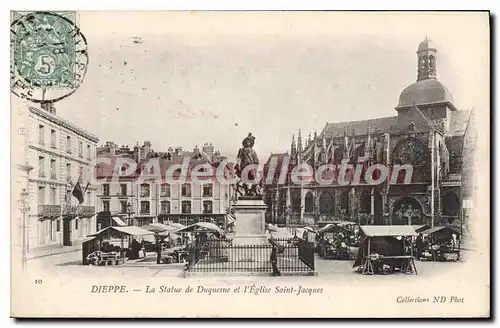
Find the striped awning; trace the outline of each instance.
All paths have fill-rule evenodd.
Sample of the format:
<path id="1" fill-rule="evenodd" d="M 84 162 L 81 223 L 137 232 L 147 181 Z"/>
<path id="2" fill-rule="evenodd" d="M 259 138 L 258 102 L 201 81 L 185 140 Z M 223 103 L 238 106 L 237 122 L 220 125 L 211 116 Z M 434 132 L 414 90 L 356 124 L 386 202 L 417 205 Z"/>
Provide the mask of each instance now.
<path id="1" fill-rule="evenodd" d="M 118 226 L 126 226 L 128 225 L 124 222 L 118 217 L 112 217 L 112 219 L 116 224 Z"/>

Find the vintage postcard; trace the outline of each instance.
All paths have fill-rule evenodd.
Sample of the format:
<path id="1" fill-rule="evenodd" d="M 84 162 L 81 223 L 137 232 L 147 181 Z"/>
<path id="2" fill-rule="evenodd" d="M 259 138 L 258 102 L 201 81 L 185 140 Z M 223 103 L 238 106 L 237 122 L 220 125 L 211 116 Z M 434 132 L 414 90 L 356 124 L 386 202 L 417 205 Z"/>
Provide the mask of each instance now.
<path id="1" fill-rule="evenodd" d="M 81 11 L 34 11 L 11 11 L 10 67 L 11 115 L 11 317 L 200 318 L 430 318 L 435 317 L 488 318 L 490 314 L 490 18 L 488 12 L 325 12 Z"/>

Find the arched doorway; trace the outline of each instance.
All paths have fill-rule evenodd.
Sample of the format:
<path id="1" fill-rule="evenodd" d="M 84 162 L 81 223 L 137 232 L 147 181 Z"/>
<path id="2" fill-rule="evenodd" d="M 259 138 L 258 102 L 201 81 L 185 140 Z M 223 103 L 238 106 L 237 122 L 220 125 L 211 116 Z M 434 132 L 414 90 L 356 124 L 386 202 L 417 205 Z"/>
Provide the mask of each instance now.
<path id="1" fill-rule="evenodd" d="M 319 208 L 320 214 L 330 216 L 334 214 L 334 200 L 333 196 L 330 192 L 326 191 L 322 191 L 319 200 Z"/>
<path id="2" fill-rule="evenodd" d="M 313 196 L 311 192 L 308 192 L 305 197 L 305 205 L 304 212 L 307 213 L 313 213 L 314 211 L 314 203 Z"/>
<path id="3" fill-rule="evenodd" d="M 455 192 L 451 191 L 448 191 L 443 195 L 442 200 L 442 212 L 444 216 L 458 216 L 460 212 L 460 200 L 458 196 Z"/>
<path id="4" fill-rule="evenodd" d="M 413 197 L 400 197 L 394 204 L 392 216 L 392 225 L 418 225 L 423 224 L 423 210 L 422 206 L 418 200 Z"/>

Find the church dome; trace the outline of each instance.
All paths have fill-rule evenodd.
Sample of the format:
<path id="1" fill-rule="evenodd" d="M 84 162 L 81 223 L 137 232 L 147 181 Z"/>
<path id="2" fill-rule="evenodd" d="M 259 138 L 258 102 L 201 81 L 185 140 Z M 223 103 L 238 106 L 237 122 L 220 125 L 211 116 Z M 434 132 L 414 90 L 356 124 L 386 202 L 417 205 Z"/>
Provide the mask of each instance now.
<path id="1" fill-rule="evenodd" d="M 449 102 L 453 104 L 453 97 L 450 91 L 440 82 L 436 79 L 425 79 L 416 82 L 410 85 L 403 90 L 399 98 L 399 102 L 397 107 L 403 107 L 412 106 L 415 102 L 415 105 Z"/>
<path id="2" fill-rule="evenodd" d="M 430 40 L 426 38 L 418 45 L 418 52 L 430 49 L 434 50 L 438 50 L 437 49 L 434 43 Z"/>

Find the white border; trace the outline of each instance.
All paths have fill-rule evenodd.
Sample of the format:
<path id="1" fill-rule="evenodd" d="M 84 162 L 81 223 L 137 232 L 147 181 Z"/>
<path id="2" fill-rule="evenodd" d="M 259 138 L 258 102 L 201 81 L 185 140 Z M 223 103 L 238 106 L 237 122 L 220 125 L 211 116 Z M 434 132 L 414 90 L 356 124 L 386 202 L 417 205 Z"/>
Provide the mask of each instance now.
<path id="1" fill-rule="evenodd" d="M 482 1 L 446 0 L 394 1 L 382 0 L 376 1 L 372 0 L 358 1 L 352 0 L 334 4 L 330 1 L 310 1 L 284 0 L 274 1 L 258 0 L 242 1 L 238 2 L 230 1 L 185 0 L 181 2 L 143 0 L 139 1 L 115 0 L 101 1 L 103 0 L 70 1 L 52 0 L 48 1 L 24 0 L 9 4 L 6 0 L 0 3 L 1 10 L 0 20 L 4 28 L 1 32 L 2 44 L 8 45 L 10 37 L 6 28 L 9 24 L 10 9 L 23 10 L 43 9 L 62 10 L 78 9 L 83 10 L 104 10 L 108 9 L 123 10 L 151 10 L 155 9 L 170 10 L 390 10 L 491 10 L 493 15 L 500 13 L 500 2 L 496 0 Z M 0 198 L 2 214 L 2 246 L 0 250 L 4 264 L 2 272 L 2 295 L 1 306 L 4 320 L 10 316 L 10 294 L 5 291 L 10 290 L 10 273 L 6 264 L 10 256 L 9 215 L 10 201 L 10 185 L 5 180 L 0 189 Z M 6 51 L 2 53 L 3 65 L 0 66 L 4 78 L 0 80 L 1 90 L 5 91 L 4 97 L 1 98 L 3 103 L 0 122 L 0 129 L 1 133 L 0 142 L 3 150 L 10 150 L 10 112 L 8 78 L 7 63 L 9 59 L 8 47 L 5 47 Z M 10 172 L 10 159 L 4 156 L 0 168 L 2 172 Z M 496 33 L 491 45 L 496 46 L 498 39 L 498 33 Z M 491 183 L 496 186 L 500 185 L 500 181 L 498 177 Z M 11 319 L 1 325 L 12 325 L 16 323 Z M 168 322 L 167 325 L 185 325 L 189 323 L 181 323 Z M 500 204 L 500 195 L 495 194 L 495 203 Z M 276 325 L 276 321 L 271 323 L 251 323 L 262 325 Z M 496 84 L 493 93 L 497 95 L 500 93 Z M 496 223 L 496 236 L 499 236 L 499 224 Z M 100 326 L 105 324 L 92 322 L 93 326 Z M 421 322 L 427 325 L 434 325 L 434 322 Z M 498 73 L 498 64 L 493 74 Z M 496 115 L 496 124 L 498 127 L 498 115 Z M 496 143 L 497 147 L 500 141 L 496 139 Z M 336 322 L 336 326 L 344 323 Z M 495 250 L 498 251 L 497 246 L 495 242 Z M 494 278 L 498 278 L 497 271 Z M 212 322 L 219 325 L 221 322 Z M 411 324 L 407 322 L 402 325 Z"/>

